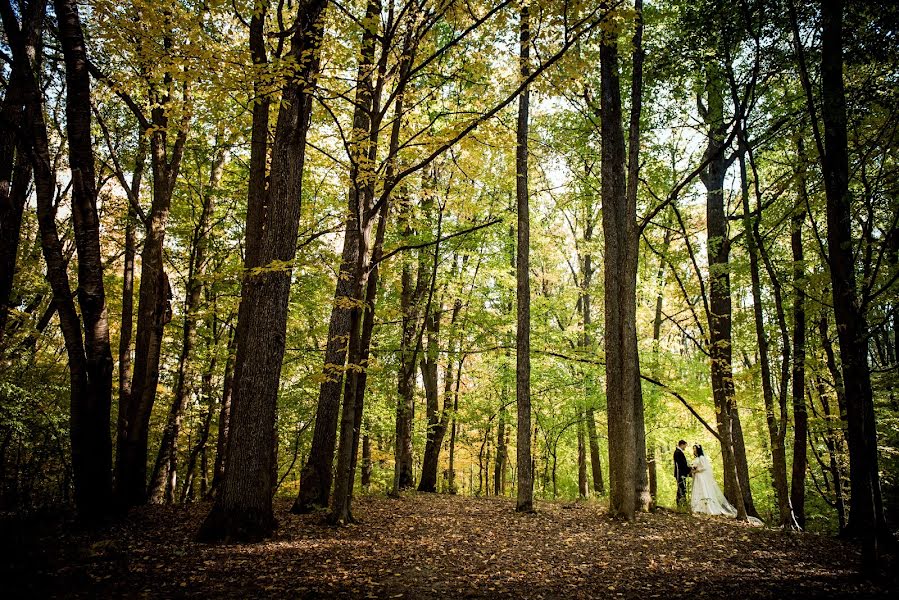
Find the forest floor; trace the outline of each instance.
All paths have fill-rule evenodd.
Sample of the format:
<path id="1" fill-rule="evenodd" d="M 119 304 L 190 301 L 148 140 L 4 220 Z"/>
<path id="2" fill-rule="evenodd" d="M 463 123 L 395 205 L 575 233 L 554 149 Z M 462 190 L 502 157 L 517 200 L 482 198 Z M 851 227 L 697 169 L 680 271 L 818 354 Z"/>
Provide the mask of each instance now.
<path id="1" fill-rule="evenodd" d="M 4 598 L 33 597 L 436 598 L 724 598 L 895 597 L 897 574 L 872 582 L 856 574 L 860 554 L 855 545 L 822 535 L 784 533 L 717 518 L 702 518 L 669 511 L 640 515 L 634 524 L 612 521 L 597 503 L 538 503 L 535 514 L 517 514 L 509 499 L 480 499 L 415 493 L 398 500 L 372 496 L 357 498 L 354 507 L 359 524 L 336 529 L 325 524 L 322 514 L 290 515 L 290 501 L 276 501 L 279 529 L 275 539 L 251 545 L 203 545 L 192 540 L 209 505 L 134 509 L 126 520 L 100 533 L 70 533 L 64 521 L 45 519 L 23 528 L 21 522 L 3 522 L 0 531 L 0 593 Z"/>

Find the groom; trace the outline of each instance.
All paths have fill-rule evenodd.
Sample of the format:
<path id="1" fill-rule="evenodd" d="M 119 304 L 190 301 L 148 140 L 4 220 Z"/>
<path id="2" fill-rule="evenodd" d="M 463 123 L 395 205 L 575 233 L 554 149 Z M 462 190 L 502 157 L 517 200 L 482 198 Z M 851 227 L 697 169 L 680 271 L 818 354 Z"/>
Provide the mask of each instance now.
<path id="1" fill-rule="evenodd" d="M 674 452 L 673 458 L 674 462 L 674 475 L 677 482 L 677 503 L 679 506 L 686 503 L 686 478 L 691 476 L 691 470 L 689 464 L 683 450 L 688 446 L 686 440 L 680 440 Z"/>

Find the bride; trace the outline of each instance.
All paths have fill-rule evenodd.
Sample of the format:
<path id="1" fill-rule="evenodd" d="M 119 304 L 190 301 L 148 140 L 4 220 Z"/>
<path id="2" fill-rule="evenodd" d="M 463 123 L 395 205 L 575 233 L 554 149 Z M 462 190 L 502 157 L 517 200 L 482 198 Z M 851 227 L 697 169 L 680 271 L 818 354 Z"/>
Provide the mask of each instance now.
<path id="1" fill-rule="evenodd" d="M 728 501 L 721 490 L 714 477 L 710 460 L 705 456 L 701 445 L 694 445 L 693 448 L 695 457 L 692 463 L 692 477 L 693 481 L 691 499 L 691 508 L 693 513 L 698 513 L 714 515 L 722 515 L 734 518 L 737 516 L 737 511 Z"/>

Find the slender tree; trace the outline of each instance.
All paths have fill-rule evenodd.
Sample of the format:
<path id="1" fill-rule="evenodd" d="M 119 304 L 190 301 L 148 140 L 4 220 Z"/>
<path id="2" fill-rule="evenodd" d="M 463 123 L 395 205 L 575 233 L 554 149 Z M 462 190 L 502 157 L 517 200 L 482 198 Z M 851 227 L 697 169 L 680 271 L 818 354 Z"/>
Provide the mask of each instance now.
<path id="1" fill-rule="evenodd" d="M 519 96 L 517 128 L 516 166 L 517 232 L 516 270 L 517 288 L 516 392 L 517 414 L 517 464 L 518 477 L 516 510 L 520 512 L 533 512 L 533 468 L 530 433 L 531 429 L 530 346 L 530 284 L 528 160 L 529 86 L 525 86 Z M 520 17 L 520 45 L 519 66 L 521 78 L 526 81 L 530 73 L 530 48 L 531 42 L 530 19 L 530 0 L 521 0 Z"/>

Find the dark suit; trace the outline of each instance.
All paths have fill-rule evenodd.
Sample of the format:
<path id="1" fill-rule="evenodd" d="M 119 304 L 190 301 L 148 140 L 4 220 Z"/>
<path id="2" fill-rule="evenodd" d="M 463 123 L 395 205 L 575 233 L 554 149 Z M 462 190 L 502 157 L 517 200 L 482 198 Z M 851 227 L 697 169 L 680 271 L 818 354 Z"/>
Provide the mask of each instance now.
<path id="1" fill-rule="evenodd" d="M 677 503 L 680 504 L 686 502 L 686 478 L 691 476 L 691 470 L 687 458 L 679 447 L 675 449 L 673 457 L 674 461 L 674 476 L 677 482 Z"/>

